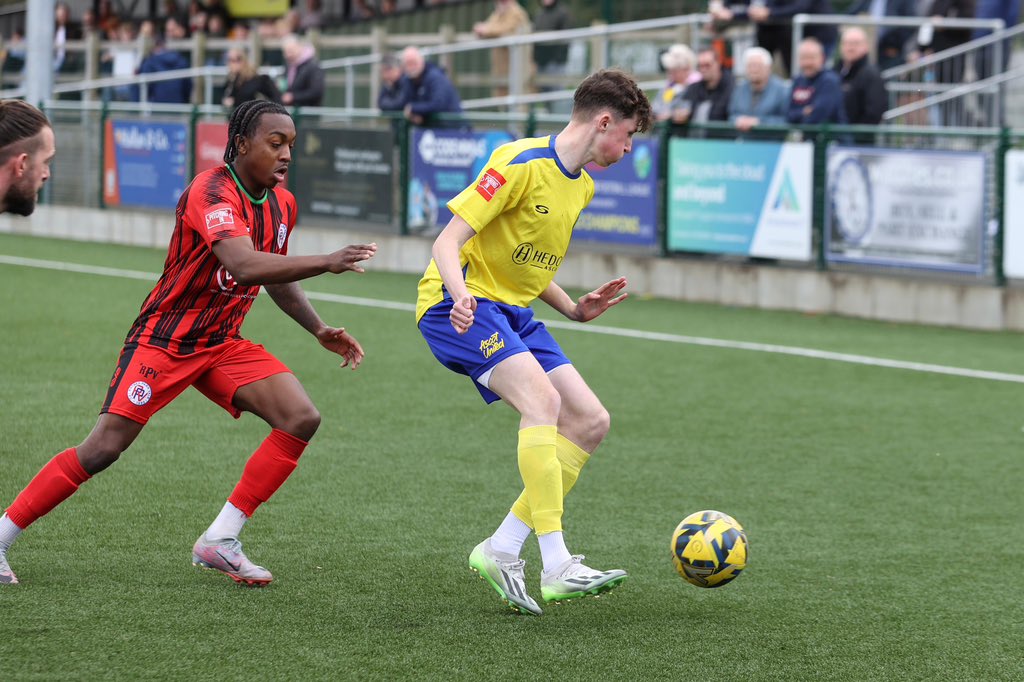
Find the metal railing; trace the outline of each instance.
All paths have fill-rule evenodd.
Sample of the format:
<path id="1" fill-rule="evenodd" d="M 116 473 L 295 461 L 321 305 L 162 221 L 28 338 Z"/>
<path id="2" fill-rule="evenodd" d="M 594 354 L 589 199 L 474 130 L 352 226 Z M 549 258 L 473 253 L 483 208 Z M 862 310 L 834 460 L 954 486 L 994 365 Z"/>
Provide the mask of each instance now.
<path id="1" fill-rule="evenodd" d="M 531 75 L 528 61 L 532 45 L 584 41 L 589 49 L 588 67 L 591 71 L 611 65 L 611 42 L 617 38 L 639 38 L 640 33 L 645 41 L 686 42 L 697 47 L 705 38 L 699 29 L 710 20 L 704 13 L 548 32 L 542 32 L 492 39 L 477 39 L 472 33 L 459 33 L 446 28 L 435 34 L 389 35 L 377 28 L 364 36 L 331 36 L 314 34 L 311 39 L 320 51 L 344 49 L 369 49 L 369 54 L 323 59 L 320 64 L 330 77 L 340 71 L 346 109 L 356 107 L 356 86 L 369 86 L 371 102 L 375 103 L 380 74 L 379 66 L 384 53 L 391 49 L 413 45 L 420 47 L 425 55 L 440 58 L 441 63 L 453 72 L 451 57 L 459 54 L 504 49 L 510 52 L 510 67 L 504 83 L 497 83 L 490 77 L 466 78 L 459 74 L 457 80 L 469 80 L 478 85 L 505 87 L 513 98 L 508 104 L 523 104 L 518 98 L 527 97 Z M 187 77 L 200 79 L 201 104 L 213 102 L 214 79 L 225 77 L 228 72 L 225 66 L 194 66 L 188 69 L 147 75 L 99 77 L 100 54 L 107 50 L 125 47 L 125 43 L 99 40 L 93 36 L 83 41 L 69 41 L 66 46 L 68 54 L 84 55 L 85 77 L 57 83 L 54 94 L 84 93 L 86 100 L 102 88 L 139 83 L 159 82 Z M 191 39 L 167 42 L 167 49 L 190 53 L 194 65 L 205 62 L 210 54 L 219 54 L 234 46 L 242 46 L 258 58 L 265 50 L 279 48 L 280 40 L 261 41 L 255 36 L 244 42 L 198 36 Z M 490 97 L 467 101 L 467 109 L 494 105 Z M 24 97 L 24 88 L 0 90 L 0 97 Z M 152 45 L 140 39 L 134 46 L 140 58 Z M 574 83 L 575 76 L 551 79 L 567 86 Z M 360 79 L 357 69 L 369 67 L 370 73 Z"/>

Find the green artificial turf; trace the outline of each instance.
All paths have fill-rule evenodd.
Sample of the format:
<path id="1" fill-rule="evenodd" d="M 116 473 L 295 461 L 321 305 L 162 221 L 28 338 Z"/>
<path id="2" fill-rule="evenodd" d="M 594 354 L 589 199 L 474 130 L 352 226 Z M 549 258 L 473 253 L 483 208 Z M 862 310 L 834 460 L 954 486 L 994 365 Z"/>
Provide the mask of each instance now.
<path id="1" fill-rule="evenodd" d="M 418 334 L 410 312 L 316 301 L 324 320 L 346 326 L 368 351 L 360 370 L 346 370 L 262 296 L 242 330 L 291 366 L 323 414 L 323 425 L 293 476 L 241 534 L 248 554 L 276 574 L 273 586 L 250 590 L 190 565 L 190 545 L 216 514 L 268 427 L 250 415 L 237 422 L 192 390 L 156 416 L 123 459 L 23 534 L 9 556 L 23 584 L 0 588 L 0 679 L 418 679 L 1023 680 L 1024 586 L 1021 510 L 1024 476 L 1023 385 L 557 329 L 561 344 L 612 414 L 612 432 L 587 466 L 566 504 L 566 539 L 593 567 L 628 569 L 626 585 L 601 598 L 548 606 L 540 619 L 513 615 L 466 566 L 470 549 L 493 530 L 520 489 L 515 454 L 517 416 L 502 404 L 485 407 L 468 380 L 440 367 Z M 5 506 L 52 455 L 79 442 L 92 427 L 123 339 L 151 282 L 0 264 L 0 504 Z M 601 325 L 813 348 L 1024 374 L 1022 337 L 634 298 L 598 320 Z M 685 515 L 716 508 L 743 522 L 750 541 L 751 563 L 739 578 L 722 589 L 700 590 L 677 577 L 668 551 L 672 529 Z M 0 235 L 0 254 L 158 272 L 161 251 Z M 417 277 L 373 272 L 309 280 L 306 290 L 413 303 Z M 532 538 L 526 550 L 528 587 L 539 598 L 539 556 Z"/>

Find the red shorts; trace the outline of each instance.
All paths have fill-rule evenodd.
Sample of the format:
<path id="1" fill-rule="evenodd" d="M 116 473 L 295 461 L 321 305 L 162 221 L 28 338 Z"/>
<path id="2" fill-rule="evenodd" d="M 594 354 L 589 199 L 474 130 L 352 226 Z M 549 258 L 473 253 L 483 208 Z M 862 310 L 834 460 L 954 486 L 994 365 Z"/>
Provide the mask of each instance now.
<path id="1" fill-rule="evenodd" d="M 193 386 L 211 400 L 238 418 L 242 412 L 232 402 L 236 391 L 241 387 L 276 374 L 290 372 L 288 368 L 262 346 L 243 339 L 232 339 L 216 346 L 185 355 L 175 354 L 161 348 L 145 344 L 127 344 L 122 351 L 108 390 L 101 412 L 120 415 L 142 424 L 147 423 L 150 417 L 177 397 L 189 386 Z"/>

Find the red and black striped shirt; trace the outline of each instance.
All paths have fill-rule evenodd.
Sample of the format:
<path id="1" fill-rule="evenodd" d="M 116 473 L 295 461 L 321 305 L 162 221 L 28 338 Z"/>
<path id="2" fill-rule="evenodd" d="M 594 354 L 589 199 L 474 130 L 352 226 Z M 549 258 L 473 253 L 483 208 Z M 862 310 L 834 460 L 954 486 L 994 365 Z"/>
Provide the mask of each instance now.
<path id="1" fill-rule="evenodd" d="M 173 353 L 189 354 L 239 337 L 239 328 L 261 287 L 238 285 L 212 252 L 212 245 L 220 240 L 242 236 L 251 237 L 255 250 L 285 255 L 289 237 L 296 221 L 297 206 L 294 196 L 283 188 L 269 189 L 259 201 L 248 195 L 229 167 L 223 166 L 198 174 L 179 199 L 176 210 L 176 221 L 162 275 L 142 306 L 139 315 L 126 338 L 126 344 L 142 343 L 164 348 Z"/>

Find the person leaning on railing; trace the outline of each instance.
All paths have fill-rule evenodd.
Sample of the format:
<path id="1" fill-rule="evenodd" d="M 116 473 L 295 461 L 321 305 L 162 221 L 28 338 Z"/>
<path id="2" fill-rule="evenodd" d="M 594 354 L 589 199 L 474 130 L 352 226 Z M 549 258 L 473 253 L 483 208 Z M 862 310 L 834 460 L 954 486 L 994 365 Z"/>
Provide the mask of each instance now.
<path id="1" fill-rule="evenodd" d="M 789 104 L 789 87 L 784 81 L 772 73 L 772 55 L 763 48 L 755 46 L 747 49 L 743 56 L 746 78 L 735 85 L 729 104 L 729 119 L 738 131 L 745 133 L 758 126 L 765 125 L 785 125 Z"/>

